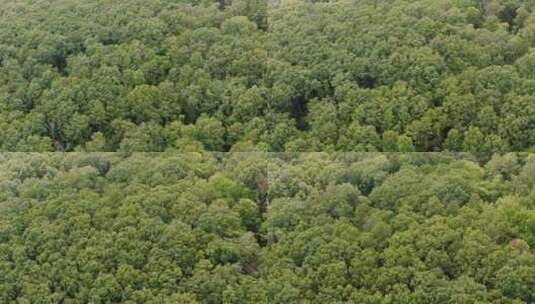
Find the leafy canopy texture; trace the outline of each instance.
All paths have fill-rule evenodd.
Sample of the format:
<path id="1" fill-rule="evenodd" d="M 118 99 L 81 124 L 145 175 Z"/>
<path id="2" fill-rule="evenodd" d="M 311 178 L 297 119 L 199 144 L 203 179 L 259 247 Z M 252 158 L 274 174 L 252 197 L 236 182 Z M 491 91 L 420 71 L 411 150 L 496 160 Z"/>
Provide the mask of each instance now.
<path id="1" fill-rule="evenodd" d="M 190 150 L 231 151 L 250 143 L 261 151 L 461 151 L 480 152 L 533 151 L 535 146 L 535 3 L 531 0 L 121 0 L 56 0 L 52 1 L 2 0 L 0 8 L 0 151 L 139 151 Z"/>
<path id="2" fill-rule="evenodd" d="M 535 296 L 535 154 L 515 154 L 495 155 L 486 163 L 471 154 L 424 153 L 314 153 L 292 154 L 241 153 L 211 154 L 191 152 L 187 153 L 136 153 L 129 156 L 122 153 L 0 154 L 0 303 L 423 303 L 532 303 Z"/>
<path id="3" fill-rule="evenodd" d="M 531 0 L 0 0 L 0 304 L 195 304 L 297 303 L 420 304 L 535 304 L 535 79 L 535 2 Z"/>

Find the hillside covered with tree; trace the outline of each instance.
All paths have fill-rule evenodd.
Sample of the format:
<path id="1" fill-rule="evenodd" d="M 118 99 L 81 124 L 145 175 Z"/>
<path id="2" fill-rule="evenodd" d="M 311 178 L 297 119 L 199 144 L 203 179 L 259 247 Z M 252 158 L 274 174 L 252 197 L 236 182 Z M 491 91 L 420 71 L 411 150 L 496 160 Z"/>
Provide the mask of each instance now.
<path id="1" fill-rule="evenodd" d="M 322 303 L 459 303 L 533 303 L 535 294 L 535 154 L 516 154 L 494 155 L 489 162 L 480 162 L 471 154 L 427 153 L 315 153 L 293 154 L 241 153 L 211 154 L 193 153 L 66 153 L 39 154 L 9 153 L 0 156 L 0 303 Z"/>
<path id="2" fill-rule="evenodd" d="M 535 142 L 535 3 L 530 0 L 279 0 L 275 1 L 253 0 L 55 0 L 51 1 L 3 0 L 0 6 L 0 151 L 135 151 L 194 150 L 225 151 L 242 150 L 246 147 L 267 151 L 472 151 L 482 152 L 533 151 Z"/>

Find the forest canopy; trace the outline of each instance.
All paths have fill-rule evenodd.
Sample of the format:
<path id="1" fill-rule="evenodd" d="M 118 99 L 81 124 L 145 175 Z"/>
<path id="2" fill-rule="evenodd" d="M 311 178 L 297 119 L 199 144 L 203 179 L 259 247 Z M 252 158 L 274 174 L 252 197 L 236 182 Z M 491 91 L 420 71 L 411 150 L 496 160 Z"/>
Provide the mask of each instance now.
<path id="1" fill-rule="evenodd" d="M 0 304 L 145 304 L 346 303 L 379 304 L 535 304 L 535 0 L 1 0 L 0 5 Z"/>
<path id="2" fill-rule="evenodd" d="M 484 152 L 533 151 L 535 144 L 535 1 L 525 0 L 344 0 L 337 1 L 301 0 L 268 1 L 262 0 L 57 0 L 51 1 L 3 0 L 0 7 L 0 151 L 197 151 L 201 149 L 212 151 L 258 150 L 263 151 L 462 151 Z"/>
<path id="3" fill-rule="evenodd" d="M 425 153 L 314 153 L 292 154 L 240 153 L 210 154 L 192 153 L 104 153 L 0 154 L 0 303 L 359 303 L 501 303 L 532 303 L 535 298 L 535 154 L 516 154 L 494 155 L 489 162 L 480 162 L 473 154 Z"/>

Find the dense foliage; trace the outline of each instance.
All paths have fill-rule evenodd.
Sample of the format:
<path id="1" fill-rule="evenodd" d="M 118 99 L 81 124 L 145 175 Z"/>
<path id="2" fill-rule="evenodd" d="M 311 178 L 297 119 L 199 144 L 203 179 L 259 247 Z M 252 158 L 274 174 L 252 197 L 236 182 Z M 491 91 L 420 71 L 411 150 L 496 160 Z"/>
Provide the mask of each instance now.
<path id="1" fill-rule="evenodd" d="M 535 68 L 535 0 L 1 0 L 0 9 L 0 151 L 66 151 L 74 153 L 0 153 L 0 303 L 34 304 L 119 303 L 223 303 L 504 304 L 535 303 Z"/>
<path id="2" fill-rule="evenodd" d="M 163 154 L 78 153 L 62 154 L 0 154 L 0 303 L 379 303 L 534 303 L 535 292 L 535 155 L 517 154 L 496 155 L 484 164 L 471 154 L 431 154 L 337 153 L 273 154 L 251 153 L 202 154 L 201 153 Z"/>
<path id="3" fill-rule="evenodd" d="M 275 0 L 267 2 L 263 0 L 56 0 L 52 1 L 2 0 L 0 8 L 0 150 L 9 151 L 162 151 L 167 149 L 225 151 L 242 149 L 244 141 L 266 151 L 527 151 L 535 148 L 535 2 L 531 0 Z"/>

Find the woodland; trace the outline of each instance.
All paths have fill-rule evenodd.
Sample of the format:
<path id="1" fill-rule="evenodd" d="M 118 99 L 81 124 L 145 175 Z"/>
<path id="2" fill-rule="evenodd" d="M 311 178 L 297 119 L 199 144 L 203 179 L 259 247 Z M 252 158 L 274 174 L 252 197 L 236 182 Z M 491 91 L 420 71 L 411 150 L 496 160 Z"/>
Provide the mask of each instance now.
<path id="1" fill-rule="evenodd" d="M 353 0 L 327 1 L 283 0 L 267 2 L 263 0 L 204 1 L 186 0 L 48 0 L 3 0 L 0 7 L 0 151 L 59 151 L 242 151 L 245 146 L 271 152 L 355 151 L 384 152 L 436 152 L 445 151 L 491 153 L 535 151 L 535 2 L 530 0 Z"/>
<path id="2" fill-rule="evenodd" d="M 262 304 L 484 304 L 535 304 L 535 0 L 1 0 L 0 5 L 0 304 Z"/>
<path id="3" fill-rule="evenodd" d="M 7 153 L 0 156 L 0 303 L 328 303 L 501 303 L 533 303 L 535 294 L 535 155 L 522 153 L 497 154 L 484 163 L 471 153 L 217 153 L 135 153 L 129 156 L 119 153 Z"/>

